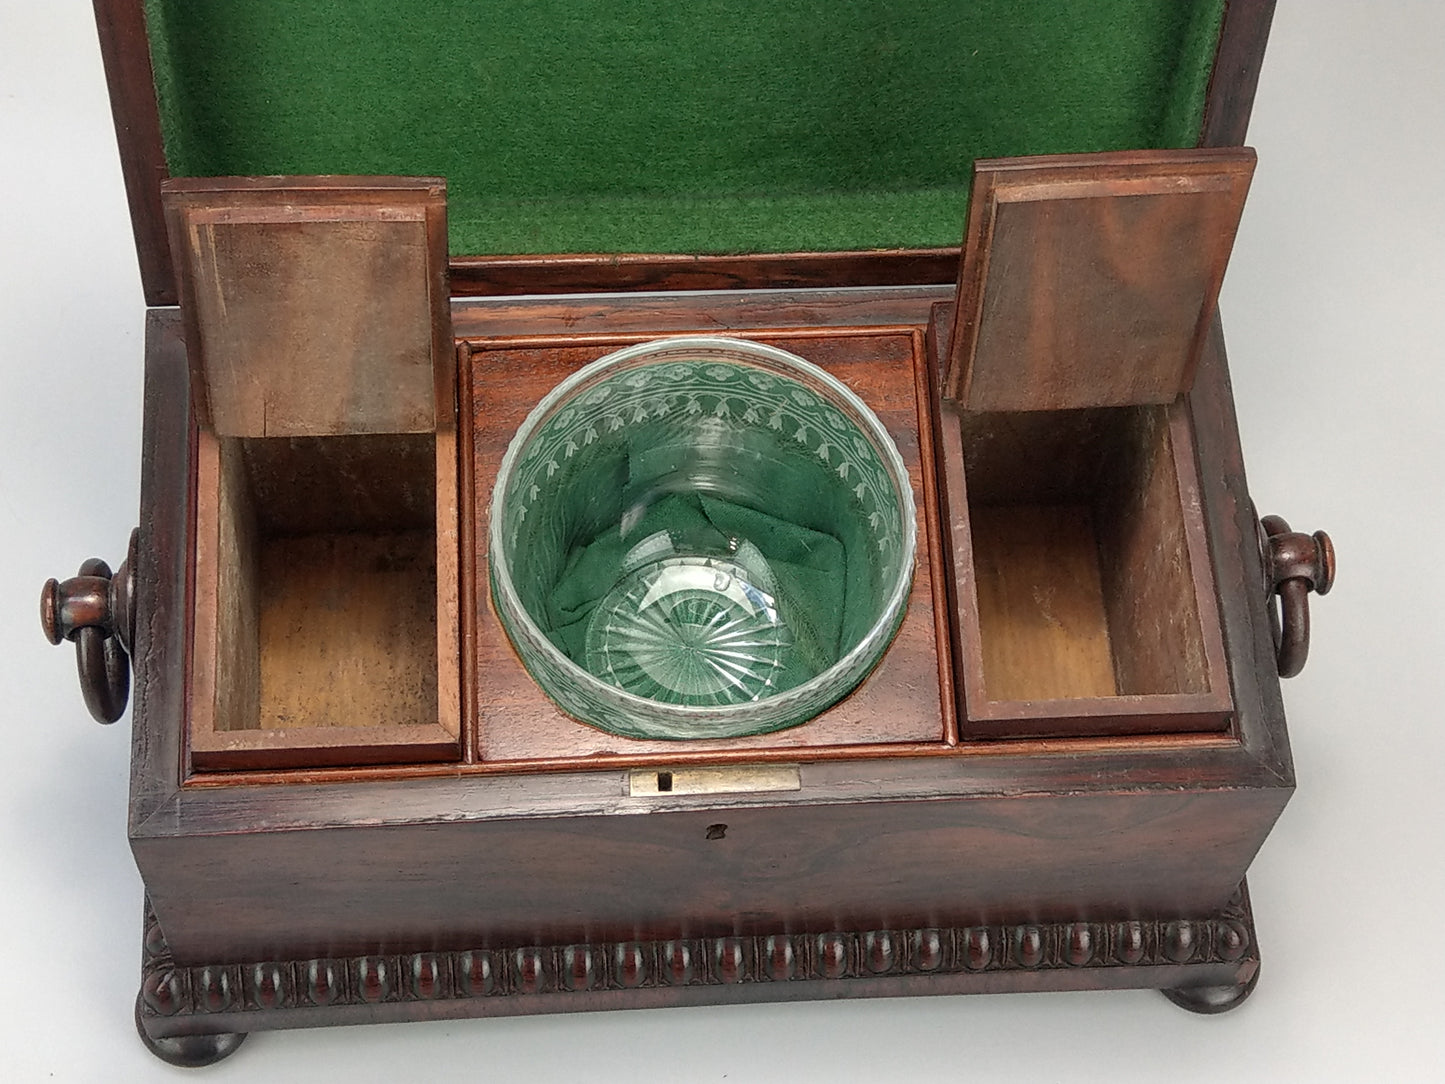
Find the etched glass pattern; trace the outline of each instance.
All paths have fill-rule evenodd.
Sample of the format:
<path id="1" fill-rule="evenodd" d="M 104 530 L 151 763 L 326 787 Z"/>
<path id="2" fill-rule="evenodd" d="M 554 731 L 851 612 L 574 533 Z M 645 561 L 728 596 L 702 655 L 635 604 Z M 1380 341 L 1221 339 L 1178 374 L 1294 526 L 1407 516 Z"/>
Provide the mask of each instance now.
<path id="1" fill-rule="evenodd" d="M 492 499 L 489 544 L 493 594 L 505 628 L 534 679 L 565 711 L 584 722 L 630 737 L 680 739 L 753 735 L 802 723 L 850 692 L 880 658 L 901 621 L 912 577 L 916 532 L 914 503 L 902 459 L 879 421 L 851 391 L 824 371 L 784 351 L 738 340 L 698 337 L 643 344 L 603 358 L 572 375 L 542 401 L 518 430 L 503 461 Z"/>

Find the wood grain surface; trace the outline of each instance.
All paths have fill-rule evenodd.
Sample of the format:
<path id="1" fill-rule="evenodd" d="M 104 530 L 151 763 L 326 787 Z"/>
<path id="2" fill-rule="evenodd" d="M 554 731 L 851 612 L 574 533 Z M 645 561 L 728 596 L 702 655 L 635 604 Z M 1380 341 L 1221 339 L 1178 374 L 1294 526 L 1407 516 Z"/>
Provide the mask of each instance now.
<path id="1" fill-rule="evenodd" d="M 962 704 L 959 723 L 963 739 L 1224 730 L 1231 722 L 1232 703 L 1195 463 L 1193 428 L 1181 400 L 1170 405 L 1060 411 L 980 412 L 944 405 L 939 436 L 957 618 L 956 661 Z M 939 365 L 952 309 L 940 308 L 928 339 Z"/>
<path id="2" fill-rule="evenodd" d="M 1191 385 L 1194 366 L 1213 312 L 1254 166 L 1254 152 L 1243 148 L 1194 151 L 1137 151 L 976 161 L 946 385 L 949 397 L 968 409 L 980 411 L 1048 410 L 1168 402 Z"/>
<path id="3" fill-rule="evenodd" d="M 1212 333 L 1187 410 L 1207 472 L 1199 479 L 1236 704 L 1232 727 L 1218 734 L 977 741 L 885 758 L 866 745 L 852 758 L 801 763 L 797 792 L 627 797 L 627 769 L 560 761 L 544 772 L 497 771 L 482 763 L 212 772 L 189 770 L 177 721 L 186 715 L 192 524 L 188 480 L 195 468 L 186 360 L 175 313 L 157 313 L 149 323 L 135 724 L 130 827 L 131 845 L 176 960 L 188 964 L 385 952 L 392 946 L 564 945 L 602 940 L 930 926 L 1027 914 L 1041 921 L 1117 914 L 1174 917 L 1205 913 L 1227 900 L 1294 787 L 1267 617 L 1256 589 L 1262 579 L 1219 333 Z M 459 303 L 457 325 L 540 334 L 767 328 L 766 314 L 823 314 L 836 326 L 910 323 L 921 331 L 942 290 L 660 298 L 548 299 Z"/>
<path id="4" fill-rule="evenodd" d="M 437 384 L 446 383 L 440 369 L 452 363 L 445 281 L 445 185 L 438 180 L 365 178 L 241 178 L 167 181 L 164 199 L 204 423 L 222 436 L 273 437 L 428 432 L 436 428 Z"/>
<path id="5" fill-rule="evenodd" d="M 984 688 L 990 701 L 1018 701 L 1112 697 L 1118 693 L 1100 569 L 1098 540 L 1090 507 L 1084 504 L 982 506 L 971 513 Z"/>
<path id="6" fill-rule="evenodd" d="M 195 595 L 190 747 L 195 766 L 220 769 L 454 759 L 461 755 L 455 438 L 430 433 L 298 438 L 233 438 L 197 430 Z M 438 530 L 438 509 L 452 519 Z"/>

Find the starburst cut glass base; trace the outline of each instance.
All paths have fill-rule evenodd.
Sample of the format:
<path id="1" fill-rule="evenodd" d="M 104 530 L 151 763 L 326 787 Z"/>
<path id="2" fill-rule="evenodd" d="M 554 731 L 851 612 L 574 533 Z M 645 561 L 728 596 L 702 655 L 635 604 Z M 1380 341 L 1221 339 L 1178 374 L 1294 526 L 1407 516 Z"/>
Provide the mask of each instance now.
<path id="1" fill-rule="evenodd" d="M 628 571 L 598 605 L 587 629 L 586 667 L 596 677 L 632 693 L 666 703 L 711 707 L 755 701 L 776 692 L 784 674 L 795 680 L 797 675 L 789 657 L 794 641 L 779 613 L 776 586 L 759 551 L 745 540 L 729 556 L 669 554 Z M 632 551 L 673 551 L 665 544 L 645 542 Z"/>

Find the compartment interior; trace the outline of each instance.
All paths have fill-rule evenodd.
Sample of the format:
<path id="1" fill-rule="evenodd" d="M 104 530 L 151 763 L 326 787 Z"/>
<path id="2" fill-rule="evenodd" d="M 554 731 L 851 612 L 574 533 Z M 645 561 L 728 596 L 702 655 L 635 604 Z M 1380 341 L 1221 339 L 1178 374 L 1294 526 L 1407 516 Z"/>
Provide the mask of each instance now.
<path id="1" fill-rule="evenodd" d="M 665 0 L 551 0 L 526 5 L 485 0 L 312 0 L 135 0 L 145 5 L 167 163 L 172 176 L 347 174 L 444 176 L 449 186 L 451 251 L 456 254 L 587 252 L 728 253 L 955 246 L 962 232 L 974 158 L 1196 145 L 1226 0 L 1050 0 L 1022 5 L 1013 0 L 730 1 L 686 4 Z"/>
<path id="2" fill-rule="evenodd" d="M 1193 577 L 1170 409 L 1164 405 L 1031 412 L 963 412 L 959 415 L 985 700 L 995 702 L 1205 693 L 1211 689 L 1204 625 Z"/>
<path id="3" fill-rule="evenodd" d="M 345 727 L 398 727 L 435 724 L 438 719 L 438 626 L 437 439 L 434 433 L 284 438 L 220 438 L 217 443 L 217 665 L 215 731 Z"/>

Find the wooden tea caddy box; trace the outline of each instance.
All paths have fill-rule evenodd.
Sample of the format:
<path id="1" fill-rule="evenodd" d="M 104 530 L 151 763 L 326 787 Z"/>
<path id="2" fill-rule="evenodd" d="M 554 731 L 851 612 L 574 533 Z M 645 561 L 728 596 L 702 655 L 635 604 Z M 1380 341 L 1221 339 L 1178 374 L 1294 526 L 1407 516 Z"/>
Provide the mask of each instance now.
<path id="1" fill-rule="evenodd" d="M 86 703 L 105 722 L 121 715 L 135 666 L 130 840 L 148 892 L 137 1024 L 151 1050 L 175 1063 L 204 1065 L 264 1028 L 683 1004 L 926 993 L 1154 987 L 1196 1012 L 1232 1008 L 1252 990 L 1260 964 L 1243 874 L 1294 788 L 1277 676 L 1299 670 L 1309 641 L 1305 594 L 1331 585 L 1329 541 L 1256 516 L 1246 488 L 1215 301 L 1255 159 L 1242 144 L 1273 3 L 1128 4 L 1205 41 L 1186 151 L 1136 150 L 1104 131 L 1085 154 L 977 162 L 964 246 L 698 255 L 448 256 L 445 182 L 360 175 L 365 153 L 321 152 L 330 176 L 282 176 L 263 151 L 238 152 L 244 176 L 166 180 L 190 133 L 161 117 L 206 84 L 176 58 L 204 37 L 222 54 L 241 38 L 223 15 L 199 37 L 172 3 L 95 0 L 148 302 L 141 524 L 118 572 L 95 560 L 41 599 L 47 634 L 76 641 Z M 813 721 L 775 735 L 723 741 L 642 743 L 570 721 L 542 696 L 512 652 L 487 598 L 488 497 L 507 440 L 534 403 L 570 371 L 622 345 L 692 331 L 770 341 L 831 369 L 869 404 L 894 436 L 915 484 L 921 542 L 907 617 L 886 658 L 855 693 Z M 1056 149 L 1024 127 L 989 144 L 1011 154 Z"/>

